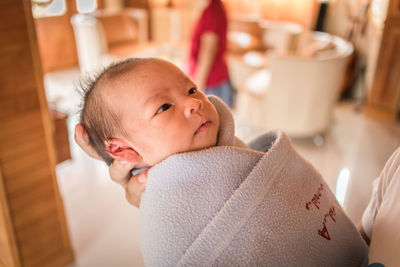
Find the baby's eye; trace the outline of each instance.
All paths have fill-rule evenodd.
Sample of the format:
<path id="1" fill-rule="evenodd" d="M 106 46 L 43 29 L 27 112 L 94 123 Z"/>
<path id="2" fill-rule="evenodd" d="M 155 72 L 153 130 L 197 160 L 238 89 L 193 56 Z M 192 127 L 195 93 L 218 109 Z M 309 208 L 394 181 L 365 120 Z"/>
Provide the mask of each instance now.
<path id="1" fill-rule="evenodd" d="M 156 114 L 159 114 L 169 109 L 171 106 L 170 104 L 164 104 L 157 110 Z"/>
<path id="2" fill-rule="evenodd" d="M 197 92 L 197 89 L 195 88 L 191 88 L 190 90 L 189 88 L 188 95 L 189 95 L 193 94 Z"/>

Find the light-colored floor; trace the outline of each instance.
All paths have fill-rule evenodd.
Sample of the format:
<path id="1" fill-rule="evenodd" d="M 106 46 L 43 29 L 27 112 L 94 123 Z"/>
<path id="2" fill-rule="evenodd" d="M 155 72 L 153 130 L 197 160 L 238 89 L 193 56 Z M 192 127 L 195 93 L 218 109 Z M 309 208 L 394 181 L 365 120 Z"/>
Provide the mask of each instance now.
<path id="1" fill-rule="evenodd" d="M 59 90 L 47 92 L 49 101 L 70 114 L 69 124 L 72 159 L 58 165 L 56 170 L 61 193 L 64 201 L 66 215 L 72 244 L 75 252 L 76 260 L 70 267 L 109 266 L 144 266 L 140 251 L 139 234 L 139 211 L 125 202 L 123 189 L 109 179 L 106 166 L 101 162 L 92 159 L 85 155 L 75 144 L 72 139 L 73 127 L 77 121 L 77 105 L 79 101 L 79 95 L 67 88 L 73 87 L 70 77 L 78 77 L 79 73 L 77 69 L 67 71 L 53 80 L 45 80 L 48 86 Z M 312 139 L 292 140 L 296 149 L 317 168 L 335 193 L 338 175 L 342 173 L 345 181 L 348 176 L 348 185 L 346 190 L 342 190 L 339 194 L 345 193 L 343 200 L 343 206 L 350 218 L 355 222 L 359 221 L 363 210 L 368 202 L 371 189 L 371 182 L 378 174 L 391 154 L 400 144 L 400 124 L 386 123 L 369 118 L 360 113 L 355 111 L 356 102 L 344 102 L 336 105 L 334 112 L 334 120 L 330 131 L 326 134 L 323 145 L 319 147 L 315 146 Z M 237 135 L 247 141 L 261 132 L 250 128 L 243 122 L 237 122 Z M 341 184 L 346 188 L 346 181 Z"/>

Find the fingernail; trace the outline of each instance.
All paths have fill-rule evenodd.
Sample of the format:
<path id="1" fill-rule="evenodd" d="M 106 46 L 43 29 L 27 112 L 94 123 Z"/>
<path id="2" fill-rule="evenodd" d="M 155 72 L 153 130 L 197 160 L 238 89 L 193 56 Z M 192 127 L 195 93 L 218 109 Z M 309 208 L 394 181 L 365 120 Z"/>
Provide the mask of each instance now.
<path id="1" fill-rule="evenodd" d="M 146 178 L 145 175 L 140 175 L 138 179 L 140 183 L 142 183 L 146 182 Z"/>
<path id="2" fill-rule="evenodd" d="M 120 161 L 121 164 L 126 165 L 129 163 L 126 161 Z"/>

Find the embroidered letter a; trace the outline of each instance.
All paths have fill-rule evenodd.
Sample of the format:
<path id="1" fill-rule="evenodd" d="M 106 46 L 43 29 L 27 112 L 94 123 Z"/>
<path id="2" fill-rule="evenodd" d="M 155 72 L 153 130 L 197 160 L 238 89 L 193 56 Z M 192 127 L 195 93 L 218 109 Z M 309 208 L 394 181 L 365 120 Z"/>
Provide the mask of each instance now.
<path id="1" fill-rule="evenodd" d="M 318 234 L 328 240 L 330 240 L 330 236 L 325 224 L 324 223 L 322 230 L 318 230 Z"/>

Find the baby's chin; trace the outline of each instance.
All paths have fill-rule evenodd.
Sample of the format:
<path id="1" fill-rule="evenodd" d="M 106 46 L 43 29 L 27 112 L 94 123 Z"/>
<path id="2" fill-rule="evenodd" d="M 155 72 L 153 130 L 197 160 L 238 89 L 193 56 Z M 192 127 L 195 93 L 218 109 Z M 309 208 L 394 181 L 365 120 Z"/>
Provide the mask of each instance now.
<path id="1" fill-rule="evenodd" d="M 192 151 L 196 151 L 210 148 L 216 146 L 217 142 L 217 137 L 216 137 L 212 139 L 204 142 L 201 144 L 199 144 L 191 149 L 186 152 Z"/>
<path id="2" fill-rule="evenodd" d="M 176 151 L 167 155 L 162 156 L 156 160 L 151 161 L 152 163 L 153 164 L 148 164 L 149 166 L 153 166 L 158 164 L 169 157 L 173 155 L 190 152 L 193 152 L 211 148 L 216 146 L 217 140 L 217 138 L 214 139 L 216 140 L 211 140 L 207 142 L 203 142 L 202 144 L 198 144 L 187 148 L 185 149 L 176 150 Z"/>

